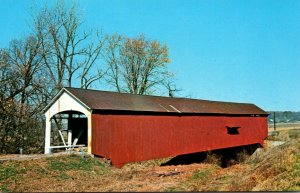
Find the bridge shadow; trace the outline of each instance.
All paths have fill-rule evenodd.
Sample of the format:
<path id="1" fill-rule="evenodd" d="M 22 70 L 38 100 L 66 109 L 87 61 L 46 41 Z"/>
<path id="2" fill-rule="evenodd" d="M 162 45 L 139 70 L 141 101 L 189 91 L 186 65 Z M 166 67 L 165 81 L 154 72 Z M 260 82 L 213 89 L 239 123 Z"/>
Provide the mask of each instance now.
<path id="1" fill-rule="evenodd" d="M 161 166 L 183 165 L 187 165 L 195 163 L 200 163 L 204 161 L 207 157 L 207 152 L 199 152 L 195 153 L 179 155 L 173 158 L 165 163 L 161 164 Z"/>
<path id="2" fill-rule="evenodd" d="M 224 168 L 242 162 L 254 153 L 257 148 L 261 147 L 260 144 L 255 144 L 253 145 L 235 147 L 210 151 L 187 154 L 179 155 L 166 162 L 161 164 L 161 166 L 167 166 L 186 165 L 198 163 L 214 163 L 219 165 Z"/>

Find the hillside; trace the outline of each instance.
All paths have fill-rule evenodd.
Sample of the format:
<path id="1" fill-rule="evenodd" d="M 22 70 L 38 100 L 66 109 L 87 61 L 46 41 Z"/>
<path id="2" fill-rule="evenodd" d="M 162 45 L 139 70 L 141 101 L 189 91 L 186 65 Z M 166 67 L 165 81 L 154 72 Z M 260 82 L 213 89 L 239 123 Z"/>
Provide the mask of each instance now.
<path id="1" fill-rule="evenodd" d="M 295 135 L 295 130 L 291 135 L 290 131 L 281 131 L 277 139 L 283 136 L 288 141 L 284 144 L 273 148 L 262 149 L 249 157 L 241 154 L 241 157 L 247 158 L 240 163 L 235 162 L 227 168 L 223 168 L 218 165 L 219 161 L 218 157 L 214 155 L 210 155 L 203 162 L 186 165 L 168 166 L 159 166 L 166 162 L 171 158 L 128 164 L 121 169 L 117 169 L 110 166 L 102 160 L 88 157 L 82 158 L 77 155 L 59 156 L 20 161 L 4 161 L 0 162 L 0 191 L 110 191 L 249 191 L 253 190 L 258 191 L 300 191 L 300 131 L 298 130 Z"/>

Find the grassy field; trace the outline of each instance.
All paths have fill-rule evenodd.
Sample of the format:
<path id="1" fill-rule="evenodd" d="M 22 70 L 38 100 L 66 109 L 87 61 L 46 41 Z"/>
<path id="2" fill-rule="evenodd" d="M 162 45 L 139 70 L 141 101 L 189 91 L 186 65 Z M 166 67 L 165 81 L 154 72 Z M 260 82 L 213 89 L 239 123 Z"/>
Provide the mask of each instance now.
<path id="1" fill-rule="evenodd" d="M 285 130 L 280 132 L 279 139 L 285 139 L 287 142 L 283 145 L 268 149 L 260 149 L 260 153 L 256 153 L 239 163 L 236 163 L 226 168 L 219 167 L 219 158 L 214 155 L 210 155 L 204 162 L 186 165 L 168 166 L 159 166 L 163 163 L 167 162 L 170 158 L 127 164 L 121 169 L 117 169 L 112 167 L 102 160 L 88 157 L 82 158 L 76 155 L 61 156 L 19 161 L 4 161 L 0 162 L 0 191 L 20 191 L 24 192 L 28 191 L 32 192 L 37 191 L 100 191 L 300 191 L 300 130 Z"/>
<path id="2" fill-rule="evenodd" d="M 300 122 L 297 122 L 293 123 L 276 123 L 276 130 L 280 131 L 281 130 L 299 129 L 300 129 Z M 274 125 L 273 123 L 269 123 L 268 127 L 269 129 L 269 131 L 273 131 L 274 129 Z"/>

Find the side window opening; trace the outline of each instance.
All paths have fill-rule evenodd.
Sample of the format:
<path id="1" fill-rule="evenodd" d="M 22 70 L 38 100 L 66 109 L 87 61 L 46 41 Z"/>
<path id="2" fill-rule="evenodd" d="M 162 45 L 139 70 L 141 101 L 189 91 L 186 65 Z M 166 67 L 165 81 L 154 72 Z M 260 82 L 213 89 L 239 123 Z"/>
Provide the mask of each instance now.
<path id="1" fill-rule="evenodd" d="M 239 130 L 240 126 L 236 126 L 232 127 L 226 126 L 227 130 L 227 133 L 231 135 L 238 135 L 239 133 L 238 128 Z"/>

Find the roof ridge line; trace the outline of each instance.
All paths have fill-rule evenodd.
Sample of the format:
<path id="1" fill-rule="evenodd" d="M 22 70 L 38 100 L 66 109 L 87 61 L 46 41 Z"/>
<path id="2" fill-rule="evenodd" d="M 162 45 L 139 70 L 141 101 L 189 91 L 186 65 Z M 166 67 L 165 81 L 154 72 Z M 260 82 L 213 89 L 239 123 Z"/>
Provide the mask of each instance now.
<path id="1" fill-rule="evenodd" d="M 252 103 L 240 102 L 222 101 L 211 100 L 203 99 L 190 98 L 180 97 L 170 97 L 166 96 L 150 95 L 142 95 L 129 93 L 125 93 L 113 91 L 102 90 L 90 89 L 79 88 L 71 87 L 64 87 L 62 88 L 68 89 L 85 90 L 97 92 L 116 93 L 114 94 L 126 95 L 140 97 L 150 97 L 161 98 L 165 98 L 173 100 L 179 99 L 182 100 L 192 100 L 201 101 L 212 102 L 221 103 L 238 104 L 254 105 L 256 105 Z"/>

